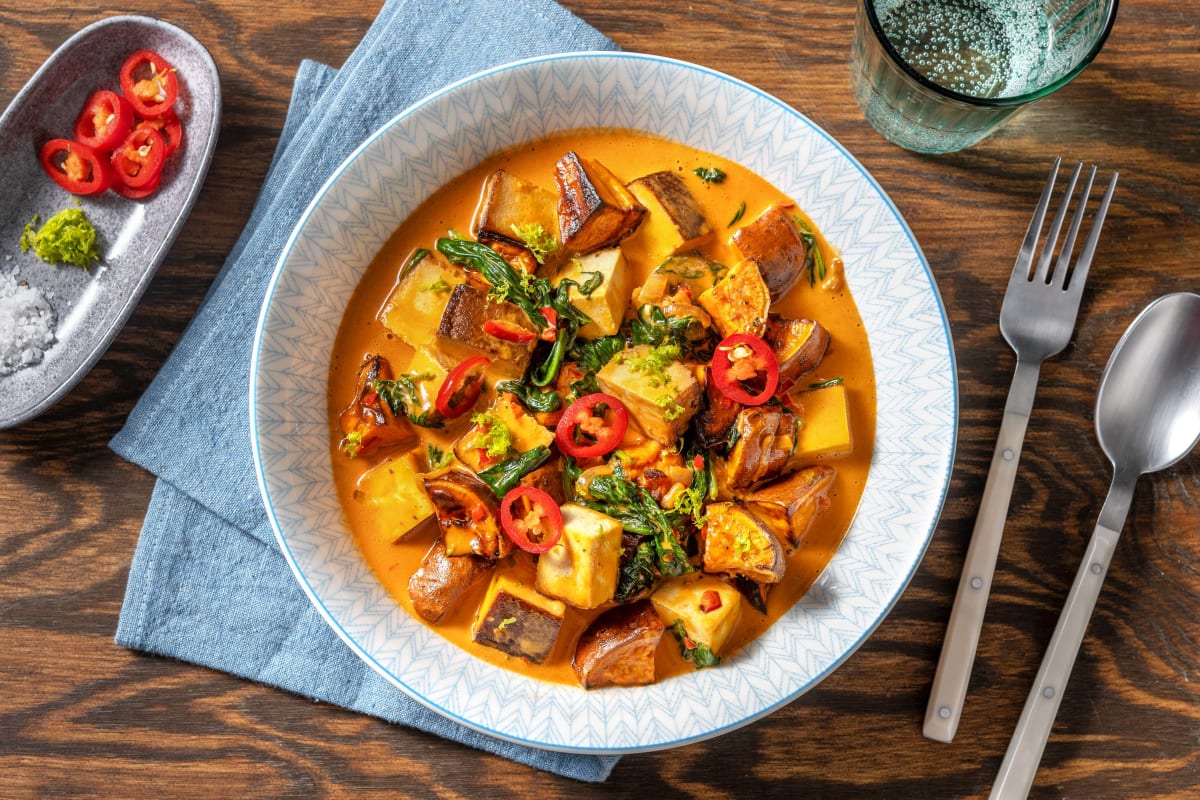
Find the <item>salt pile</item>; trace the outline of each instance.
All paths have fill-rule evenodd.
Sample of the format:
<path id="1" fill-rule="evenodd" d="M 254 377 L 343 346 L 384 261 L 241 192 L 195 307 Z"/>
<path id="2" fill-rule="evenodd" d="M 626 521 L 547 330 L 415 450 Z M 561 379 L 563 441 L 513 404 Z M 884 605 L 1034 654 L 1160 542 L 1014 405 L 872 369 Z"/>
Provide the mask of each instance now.
<path id="1" fill-rule="evenodd" d="M 47 349 L 55 342 L 56 314 L 43 294 L 37 289 L 18 279 L 16 272 L 0 272 L 0 376 L 11 374 L 21 368 L 41 362 Z"/>

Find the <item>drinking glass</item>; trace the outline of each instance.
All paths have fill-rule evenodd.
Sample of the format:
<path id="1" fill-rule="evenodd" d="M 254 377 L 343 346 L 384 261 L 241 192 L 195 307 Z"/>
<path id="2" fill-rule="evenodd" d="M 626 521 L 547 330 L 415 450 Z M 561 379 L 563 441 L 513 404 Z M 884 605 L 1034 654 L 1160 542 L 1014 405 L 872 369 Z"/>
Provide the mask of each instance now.
<path id="1" fill-rule="evenodd" d="M 859 0 L 851 63 L 855 97 L 869 123 L 890 141 L 911 151 L 946 154 L 975 144 L 1024 107 L 1066 85 L 1096 57 L 1113 26 L 1118 0 Z"/>

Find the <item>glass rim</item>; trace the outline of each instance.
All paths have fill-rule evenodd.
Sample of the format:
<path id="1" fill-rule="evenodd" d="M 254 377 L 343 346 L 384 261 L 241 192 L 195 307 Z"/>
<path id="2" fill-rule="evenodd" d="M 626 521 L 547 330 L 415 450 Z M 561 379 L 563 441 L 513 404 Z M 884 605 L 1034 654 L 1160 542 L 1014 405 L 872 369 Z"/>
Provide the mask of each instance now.
<path id="1" fill-rule="evenodd" d="M 1102 30 L 1085 56 L 1073 67 L 1061 77 L 1040 89 L 1011 97 L 993 98 L 983 98 L 959 93 L 938 84 L 919 73 L 895 49 L 884 32 L 875 11 L 873 0 L 861 0 L 860 6 L 864 11 L 876 38 L 888 54 L 891 60 L 909 77 L 935 93 L 967 105 L 998 108 L 1018 106 L 1039 99 L 1060 89 L 1080 74 L 1096 57 L 1106 42 L 1114 24 L 1119 0 L 1107 0 L 1106 15 Z"/>

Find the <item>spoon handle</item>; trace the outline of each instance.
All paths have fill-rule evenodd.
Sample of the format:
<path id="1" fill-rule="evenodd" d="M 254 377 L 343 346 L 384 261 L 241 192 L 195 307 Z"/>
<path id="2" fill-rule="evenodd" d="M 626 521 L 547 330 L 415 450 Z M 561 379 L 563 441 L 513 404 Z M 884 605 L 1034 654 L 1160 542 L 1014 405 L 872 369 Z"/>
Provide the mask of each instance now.
<path id="1" fill-rule="evenodd" d="M 1064 606 L 989 796 L 989 800 L 1023 800 L 1029 793 L 1058 710 L 1064 690 L 1102 587 L 1103 582 L 1127 515 L 1136 478 L 1135 474 L 1131 479 L 1119 477 L 1112 485 Z"/>
<path id="2" fill-rule="evenodd" d="M 1037 385 L 1041 362 L 1017 361 L 994 452 L 962 571 L 933 683 L 922 732 L 928 738 L 943 742 L 952 742 L 960 720 L 985 613 L 1020 456 Z"/>

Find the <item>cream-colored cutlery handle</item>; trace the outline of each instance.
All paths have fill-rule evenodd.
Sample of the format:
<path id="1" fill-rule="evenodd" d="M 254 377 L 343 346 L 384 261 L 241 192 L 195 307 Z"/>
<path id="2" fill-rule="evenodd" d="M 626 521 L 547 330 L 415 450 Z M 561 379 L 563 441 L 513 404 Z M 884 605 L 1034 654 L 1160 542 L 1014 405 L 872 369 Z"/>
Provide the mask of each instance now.
<path id="1" fill-rule="evenodd" d="M 1018 360 L 991 464 L 964 564 L 933 683 L 922 732 L 927 738 L 944 742 L 952 741 L 960 720 L 989 594 L 1020 455 L 1036 388 L 1040 364 Z"/>
<path id="2" fill-rule="evenodd" d="M 1007 750 L 988 800 L 1023 800 L 1029 793 L 1060 704 L 1062 696 L 1098 598 L 1127 514 L 1137 476 L 1115 480 L 1083 558 Z"/>

